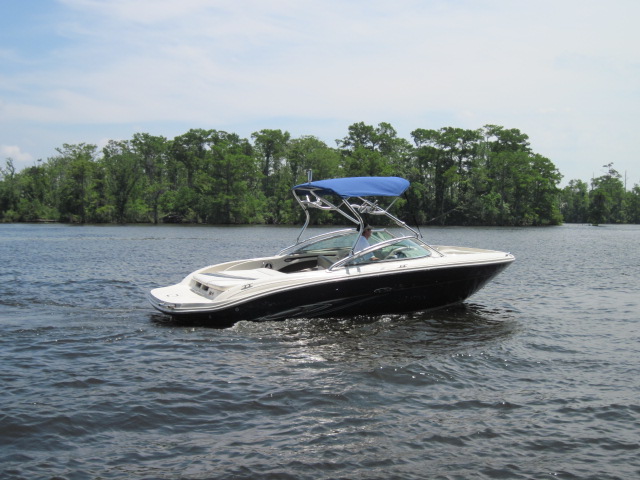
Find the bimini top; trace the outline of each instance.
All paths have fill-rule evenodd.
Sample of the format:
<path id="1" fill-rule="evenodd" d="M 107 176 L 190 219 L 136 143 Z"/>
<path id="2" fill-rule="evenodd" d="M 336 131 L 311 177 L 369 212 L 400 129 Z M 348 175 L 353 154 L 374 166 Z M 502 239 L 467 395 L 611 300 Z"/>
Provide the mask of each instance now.
<path id="1" fill-rule="evenodd" d="M 306 192 L 311 192 L 317 195 L 323 195 L 334 194 L 343 198 L 354 197 L 377 196 L 388 196 L 396 197 L 402 194 L 409 187 L 410 182 L 405 179 L 398 177 L 349 177 L 345 178 L 340 178 L 315 181 L 295 186 L 293 189 L 296 194 L 303 194 Z"/>

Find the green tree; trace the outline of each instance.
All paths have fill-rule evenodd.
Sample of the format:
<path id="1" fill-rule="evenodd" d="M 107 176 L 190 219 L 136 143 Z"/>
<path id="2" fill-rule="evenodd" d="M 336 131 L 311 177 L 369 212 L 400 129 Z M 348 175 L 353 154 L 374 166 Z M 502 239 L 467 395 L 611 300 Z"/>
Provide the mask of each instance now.
<path id="1" fill-rule="evenodd" d="M 556 225 L 562 223 L 562 216 L 558 202 L 559 192 L 558 185 L 563 177 L 553 163 L 547 158 L 538 154 L 532 154 L 530 157 L 529 167 L 524 184 L 523 203 L 525 206 L 524 210 L 529 213 L 532 225 L 545 225 L 549 224 Z"/>
<path id="2" fill-rule="evenodd" d="M 636 224 L 640 224 L 640 185 L 636 185 L 628 192 L 626 192 L 627 221 Z"/>
<path id="3" fill-rule="evenodd" d="M 429 129 L 417 129 L 410 133 L 417 148 L 416 155 L 418 164 L 422 173 L 424 185 L 431 185 L 426 192 L 428 196 L 427 204 L 423 205 L 423 209 L 431 211 L 434 218 L 438 218 L 442 224 L 446 221 L 444 213 L 451 208 L 451 198 L 446 195 L 447 190 L 451 187 L 454 175 L 456 171 L 455 161 L 452 154 L 448 151 L 441 131 Z"/>
<path id="4" fill-rule="evenodd" d="M 443 224 L 452 217 L 445 218 L 446 214 L 464 207 L 469 201 L 469 196 L 472 192 L 472 168 L 477 162 L 479 143 L 482 137 L 480 131 L 448 127 L 438 130 L 416 129 L 411 134 L 417 147 L 416 156 L 420 170 L 429 172 L 424 180 L 433 184 L 432 212 Z M 456 219 L 462 218 L 460 212 Z"/>
<path id="5" fill-rule="evenodd" d="M 199 196 L 196 208 L 199 218 L 208 223 L 250 223 L 261 219 L 263 212 L 255 200 L 262 197 L 257 191 L 259 175 L 258 166 L 252 154 L 252 147 L 246 139 L 241 139 L 238 135 L 220 131 L 211 131 L 209 136 L 208 153 L 204 168 L 199 173 L 195 182 L 196 191 Z M 251 208 L 246 207 L 251 204 Z"/>
<path id="6" fill-rule="evenodd" d="M 192 189 L 194 176 L 198 170 L 202 169 L 205 162 L 209 142 L 210 130 L 196 129 L 191 129 L 185 134 L 175 137 L 170 146 L 171 152 L 176 161 L 182 164 L 186 172 L 186 186 Z"/>
<path id="7" fill-rule="evenodd" d="M 133 149 L 130 141 L 115 141 L 111 140 L 103 149 L 103 157 L 101 162 L 105 171 L 107 191 L 113 203 L 115 219 L 118 223 L 124 223 L 128 220 L 127 213 L 135 198 L 133 194 L 138 183 L 143 174 L 143 171 L 140 158 Z M 139 220 L 135 212 L 130 218 L 135 221 Z"/>
<path id="8" fill-rule="evenodd" d="M 50 194 L 48 173 L 46 168 L 39 159 L 38 165 L 25 168 L 17 175 L 17 183 L 19 192 L 19 201 L 17 206 L 17 210 L 19 219 L 24 221 L 47 220 L 53 220 L 58 217 L 57 212 L 52 206 L 52 198 Z"/>
<path id="9" fill-rule="evenodd" d="M 280 130 L 265 129 L 252 133 L 251 137 L 254 141 L 255 153 L 261 165 L 264 190 L 267 197 L 272 193 L 273 187 L 270 181 L 272 175 L 276 174 L 284 163 L 285 154 L 291 137 L 288 132 Z"/>
<path id="10" fill-rule="evenodd" d="M 613 167 L 613 162 L 603 166 L 607 169 L 605 174 L 599 177 L 592 179 L 591 185 L 590 200 L 591 205 L 590 212 L 590 221 L 595 224 L 604 223 L 623 223 L 625 220 L 625 191 L 621 176 Z"/>
<path id="11" fill-rule="evenodd" d="M 485 125 L 483 129 L 485 140 L 488 146 L 488 150 L 494 153 L 498 153 L 507 151 L 512 152 L 531 152 L 529 140 L 528 136 L 517 129 L 505 129 L 504 127 L 495 125 Z"/>
<path id="12" fill-rule="evenodd" d="M 584 218 L 589 203 L 589 213 L 605 221 L 630 221 L 637 218 L 637 191 L 625 192 L 617 173 L 610 163 L 606 174 L 594 180 L 587 198 L 585 184 L 573 183 L 561 192 L 556 188 L 561 176 L 550 160 L 531 151 L 527 135 L 517 130 L 489 124 L 477 131 L 448 127 L 437 130 L 417 129 L 412 132 L 413 145 L 397 135 L 396 131 L 388 122 L 373 126 L 360 122 L 349 126 L 347 135 L 336 142 L 338 148 L 331 148 L 315 137 L 308 136 L 292 139 L 287 131 L 265 129 L 252 133 L 251 142 L 235 134 L 214 130 L 192 129 L 172 140 L 143 133 L 136 133 L 130 141 L 110 142 L 97 159 L 95 145 L 66 145 L 44 163 L 16 172 L 10 159 L 0 173 L 0 214 L 5 222 L 52 217 L 72 222 L 179 221 L 221 223 L 292 223 L 300 220 L 300 210 L 291 195 L 291 185 L 307 181 L 307 170 L 312 170 L 316 179 L 350 176 L 402 176 L 412 181 L 412 187 L 395 206 L 399 215 L 422 224 L 433 220 L 445 224 L 490 224 L 523 225 L 553 224 L 560 221 L 559 205 L 567 219 Z M 313 221 L 320 223 L 332 221 L 321 211 Z"/>
<path id="13" fill-rule="evenodd" d="M 58 155 L 48 159 L 48 164 L 51 171 L 50 179 L 51 187 L 55 193 L 54 202 L 62 220 L 74 222 L 78 221 L 82 223 L 86 223 L 91 200 L 93 177 L 96 165 L 95 158 L 98 146 L 82 143 L 73 145 L 63 144 L 62 148 L 57 148 Z"/>
<path id="14" fill-rule="evenodd" d="M 302 136 L 302 137 L 290 140 L 286 154 L 287 164 L 291 170 L 291 174 L 296 184 L 306 182 L 307 178 L 307 172 L 311 170 L 315 179 L 326 179 L 338 177 L 340 174 L 340 154 L 334 149 L 327 146 L 326 143 L 313 136 Z"/>
<path id="15" fill-rule="evenodd" d="M 534 225 L 557 224 L 562 220 L 558 204 L 558 184 L 562 177 L 550 160 L 531 151 L 527 136 L 516 129 L 505 129 L 499 126 L 489 125 L 484 127 L 485 144 L 483 149 L 484 157 L 480 168 L 486 185 L 483 202 L 484 210 L 495 218 L 497 208 L 497 223 L 504 225 Z"/>
<path id="16" fill-rule="evenodd" d="M 170 187 L 167 166 L 167 161 L 169 144 L 166 138 L 161 136 L 153 136 L 147 133 L 135 133 L 131 142 L 131 147 L 140 160 L 144 175 L 143 197 L 150 212 L 153 223 L 157 224 L 159 220 L 160 199 L 163 193 L 167 191 Z"/>
<path id="17" fill-rule="evenodd" d="M 17 191 L 15 167 L 11 158 L 7 158 L 6 161 L 5 168 L 0 168 L 0 213 L 2 213 L 2 219 L 8 221 L 13 221 L 15 214 L 14 210 L 17 204 Z"/>
<path id="18" fill-rule="evenodd" d="M 361 122 L 350 125 L 348 129 L 348 135 L 341 140 L 335 140 L 342 155 L 342 176 L 387 176 L 399 173 L 394 167 L 400 163 L 403 150 L 409 148 L 408 142 L 398 138 L 395 129 L 387 123 L 380 123 L 377 128 L 366 124 Z"/>
<path id="19" fill-rule="evenodd" d="M 284 223 L 290 210 L 290 191 L 291 185 L 285 188 L 286 181 L 292 179 L 291 172 L 287 167 L 286 155 L 291 137 L 288 131 L 263 129 L 252 134 L 255 154 L 262 171 L 262 190 L 267 202 L 265 210 L 265 222 L 270 223 Z"/>
<path id="20" fill-rule="evenodd" d="M 561 203 L 560 207 L 564 221 L 570 223 L 584 223 L 588 221 L 589 209 L 589 198 L 588 185 L 584 182 L 580 180 L 571 180 L 567 186 L 563 188 L 560 195 Z"/>
<path id="21" fill-rule="evenodd" d="M 589 221 L 594 225 L 598 225 L 606 222 L 609 217 L 609 210 L 606 195 L 603 191 L 595 190 L 590 193 Z"/>

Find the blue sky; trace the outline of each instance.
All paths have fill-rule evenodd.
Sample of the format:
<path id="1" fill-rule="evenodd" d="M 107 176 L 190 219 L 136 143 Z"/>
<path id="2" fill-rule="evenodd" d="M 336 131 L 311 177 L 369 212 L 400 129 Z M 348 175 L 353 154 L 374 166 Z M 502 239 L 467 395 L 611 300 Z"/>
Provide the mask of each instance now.
<path id="1" fill-rule="evenodd" d="M 415 128 L 437 129 L 448 126 L 475 129 L 491 123 L 528 133 L 534 151 L 551 159 L 566 178 L 586 181 L 605 172 L 602 166 L 611 162 L 627 180 L 628 188 L 640 182 L 640 165 L 637 142 L 640 119 L 640 3 L 636 0 L 534 0 L 322 0 L 0 0 L 0 164 L 10 157 L 18 169 L 54 155 L 64 143 L 90 143 L 102 146 L 109 140 L 130 139 L 138 131 L 172 138 L 192 128 L 225 130 L 246 137 L 263 128 L 288 130 L 293 136 L 315 135 L 333 147 L 352 123 L 390 123 L 407 141 Z"/>

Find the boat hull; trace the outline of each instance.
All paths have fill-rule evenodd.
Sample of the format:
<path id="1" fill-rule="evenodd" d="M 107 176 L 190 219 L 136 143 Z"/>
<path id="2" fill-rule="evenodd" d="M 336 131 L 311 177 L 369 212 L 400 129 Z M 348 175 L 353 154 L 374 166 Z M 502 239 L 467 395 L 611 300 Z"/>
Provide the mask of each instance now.
<path id="1" fill-rule="evenodd" d="M 376 273 L 346 277 L 331 278 L 316 282 L 290 286 L 256 297 L 250 297 L 222 306 L 202 307 L 180 311 L 173 306 L 164 303 L 151 296 L 150 300 L 155 308 L 177 319 L 192 321 L 212 326 L 227 326 L 241 320 L 266 321 L 300 317 L 309 318 L 360 315 L 376 315 L 390 313 L 402 313 L 433 309 L 461 302 L 475 293 L 510 264 L 513 258 L 507 257 L 502 261 L 442 266 L 438 268 L 410 269 L 393 272 Z"/>

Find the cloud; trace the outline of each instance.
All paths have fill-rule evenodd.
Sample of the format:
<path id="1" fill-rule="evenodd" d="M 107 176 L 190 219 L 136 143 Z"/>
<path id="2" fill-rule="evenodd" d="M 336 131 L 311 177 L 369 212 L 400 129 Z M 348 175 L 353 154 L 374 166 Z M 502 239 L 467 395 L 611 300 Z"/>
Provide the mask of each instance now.
<path id="1" fill-rule="evenodd" d="M 0 157 L 4 161 L 2 162 L 3 166 L 6 160 L 11 159 L 16 170 L 18 171 L 25 167 L 30 165 L 33 160 L 33 156 L 28 153 L 21 151 L 20 147 L 13 145 L 0 145 Z"/>
<path id="2" fill-rule="evenodd" d="M 512 2 L 502 0 L 458 1 L 332 1 L 276 0 L 272 1 L 198 0 L 59 0 L 62 7 L 46 16 L 52 23 L 30 31 L 47 32 L 36 54 L 15 46 L 1 47 L 0 56 L 9 66 L 0 76 L 0 142 L 36 152 L 35 141 L 50 141 L 50 151 L 62 142 L 82 141 L 95 143 L 106 136 L 127 134 L 137 125 L 161 128 L 156 134 L 168 135 L 182 128 L 219 128 L 249 136 L 253 128 L 281 128 L 296 134 L 326 135 L 327 142 L 344 135 L 349 124 L 360 121 L 372 124 L 389 121 L 405 138 L 413 128 L 478 127 L 490 123 L 521 129 L 531 137 L 533 149 L 551 158 L 569 178 L 583 177 L 581 164 L 599 164 L 615 144 L 617 163 L 634 164 L 634 115 L 640 107 L 640 35 L 634 23 L 640 14 L 640 2 L 620 0 L 609 2 L 562 1 Z"/>
<path id="3" fill-rule="evenodd" d="M 584 28 L 567 27 L 567 33 L 557 24 L 568 25 L 582 14 L 558 6 L 552 10 L 560 19 L 542 18 L 534 6 L 505 7 L 504 3 L 484 2 L 484 11 L 464 2 L 449 7 L 440 3 L 400 2 L 397 9 L 373 1 L 366 9 L 361 2 L 268 2 L 215 2 L 193 1 L 177 4 L 172 1 L 154 8 L 148 2 L 68 0 L 66 4 L 84 14 L 85 30 L 77 35 L 84 49 L 67 52 L 82 58 L 93 51 L 96 59 L 83 64 L 74 60 L 75 69 L 59 71 L 52 81 L 58 88 L 49 92 L 49 100 L 55 109 L 69 105 L 74 118 L 96 122 L 96 113 L 108 123 L 119 115 L 134 116 L 137 120 L 182 118 L 212 118 L 235 120 L 247 115 L 298 115 L 304 109 L 308 115 L 324 116 L 342 113 L 400 111 L 417 114 L 421 111 L 499 109 L 563 108 L 563 104 L 576 104 L 601 84 L 603 73 L 585 77 L 563 58 L 578 58 L 584 48 L 581 42 L 597 45 Z M 76 94 L 60 94 L 63 85 L 75 90 Z M 77 108 L 84 103 L 78 91 L 85 92 L 87 108 Z M 554 48 L 554 44 L 565 45 L 567 52 Z"/>

